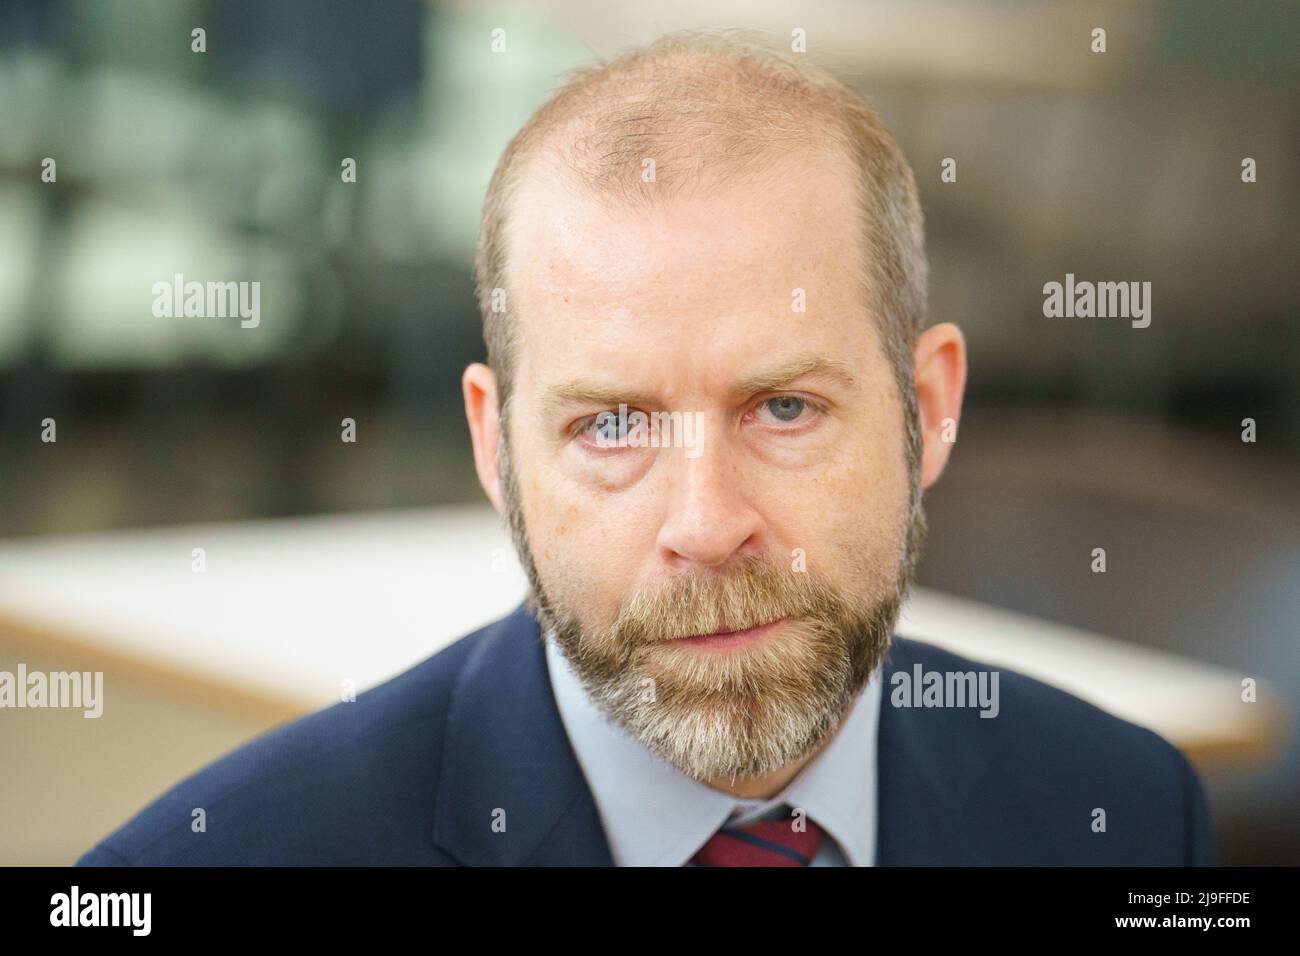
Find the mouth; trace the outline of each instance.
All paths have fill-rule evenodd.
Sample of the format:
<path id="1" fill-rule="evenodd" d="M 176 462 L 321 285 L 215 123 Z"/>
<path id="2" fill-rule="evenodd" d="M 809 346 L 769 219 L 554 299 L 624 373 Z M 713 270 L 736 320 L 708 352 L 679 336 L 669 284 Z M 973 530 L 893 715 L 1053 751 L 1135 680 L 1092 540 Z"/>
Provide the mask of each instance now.
<path id="1" fill-rule="evenodd" d="M 741 630 L 722 629 L 709 634 L 687 636 L 674 639 L 670 643 L 689 646 L 694 648 L 718 650 L 731 650 L 755 644 L 774 633 L 786 618 L 780 618 L 770 622 Z"/>

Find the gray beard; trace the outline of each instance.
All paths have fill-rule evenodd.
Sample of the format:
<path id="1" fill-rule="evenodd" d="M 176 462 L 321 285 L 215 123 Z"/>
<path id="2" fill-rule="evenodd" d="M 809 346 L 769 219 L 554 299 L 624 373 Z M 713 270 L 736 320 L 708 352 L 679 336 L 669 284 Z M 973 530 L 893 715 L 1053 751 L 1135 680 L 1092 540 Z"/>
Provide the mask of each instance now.
<path id="1" fill-rule="evenodd" d="M 785 574 L 752 559 L 741 563 L 752 573 L 747 590 L 721 585 L 688 590 L 699 599 L 687 610 L 679 588 L 670 602 L 651 600 L 655 624 L 647 630 L 641 618 L 623 613 L 611 628 L 593 633 L 553 602 L 540 578 L 527 537 L 515 477 L 508 463 L 504 427 L 499 457 L 508 522 L 516 550 L 530 583 L 527 605 L 542 627 L 543 639 L 554 639 L 590 698 L 611 721 L 664 760 L 696 780 L 764 776 L 805 758 L 832 733 L 887 654 L 926 532 L 915 465 L 896 578 L 874 602 L 847 597 L 827 581 L 804 572 Z M 759 607 L 789 615 L 780 634 L 770 636 L 760 645 L 730 654 L 698 654 L 666 644 L 667 636 L 712 632 L 725 614 L 735 627 L 759 622 L 752 611 Z"/>
<path id="2" fill-rule="evenodd" d="M 781 626 L 787 633 L 769 636 L 761 646 L 723 655 L 700 654 L 655 643 L 607 653 L 602 648 L 619 645 L 617 628 L 595 640 L 575 619 L 548 614 L 546 626 L 588 694 L 606 716 L 661 758 L 696 780 L 764 776 L 803 759 L 831 734 L 884 658 L 891 641 L 900 604 L 893 596 L 870 607 L 789 620 Z"/>

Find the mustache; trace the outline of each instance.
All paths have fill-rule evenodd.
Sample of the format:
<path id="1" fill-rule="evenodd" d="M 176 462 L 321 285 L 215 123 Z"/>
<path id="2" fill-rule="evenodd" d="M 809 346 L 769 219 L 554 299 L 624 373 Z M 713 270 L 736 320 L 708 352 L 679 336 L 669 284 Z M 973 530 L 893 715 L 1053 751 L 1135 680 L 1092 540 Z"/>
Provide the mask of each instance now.
<path id="1" fill-rule="evenodd" d="M 611 630 L 617 642 L 627 647 L 658 643 L 691 635 L 707 634 L 722 630 L 743 630 L 783 618 L 809 617 L 836 601 L 829 587 L 806 571 L 785 570 L 759 557 L 747 556 L 728 576 L 696 575 L 672 577 L 662 584 L 637 590 L 623 605 Z"/>

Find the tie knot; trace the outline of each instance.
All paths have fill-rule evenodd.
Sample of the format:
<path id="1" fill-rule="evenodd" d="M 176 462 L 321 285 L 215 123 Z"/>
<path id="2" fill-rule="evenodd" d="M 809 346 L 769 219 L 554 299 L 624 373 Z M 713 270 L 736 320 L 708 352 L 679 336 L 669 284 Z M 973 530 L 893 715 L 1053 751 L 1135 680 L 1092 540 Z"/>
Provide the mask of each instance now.
<path id="1" fill-rule="evenodd" d="M 806 866 L 810 864 L 825 836 L 824 831 L 805 815 L 793 816 L 786 807 L 784 815 L 775 819 L 766 819 L 739 826 L 727 825 L 718 830 L 692 858 L 691 862 L 703 866 Z"/>

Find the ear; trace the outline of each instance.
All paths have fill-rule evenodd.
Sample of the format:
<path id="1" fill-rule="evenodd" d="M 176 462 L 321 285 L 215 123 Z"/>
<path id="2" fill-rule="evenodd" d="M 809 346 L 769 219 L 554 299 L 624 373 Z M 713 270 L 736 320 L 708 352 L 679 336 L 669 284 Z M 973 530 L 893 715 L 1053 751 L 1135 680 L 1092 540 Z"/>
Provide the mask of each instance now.
<path id="1" fill-rule="evenodd" d="M 499 463 L 500 418 L 495 374 L 486 364 L 474 363 L 466 368 L 462 378 L 462 388 L 466 414 L 471 436 L 476 470 L 481 484 L 490 500 L 499 513 L 504 513 L 504 502 L 501 490 Z"/>
<path id="2" fill-rule="evenodd" d="M 918 338 L 914 353 L 914 380 L 923 445 L 921 469 L 922 488 L 928 488 L 935 483 L 943 472 L 956 437 L 967 373 L 966 346 L 960 328 L 950 323 L 941 323 L 925 330 Z"/>

